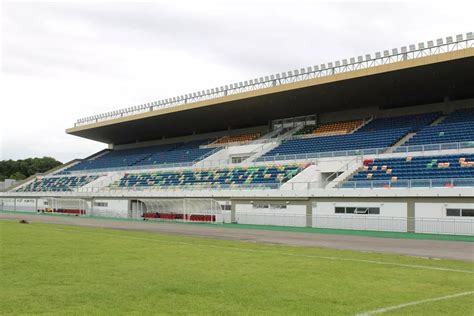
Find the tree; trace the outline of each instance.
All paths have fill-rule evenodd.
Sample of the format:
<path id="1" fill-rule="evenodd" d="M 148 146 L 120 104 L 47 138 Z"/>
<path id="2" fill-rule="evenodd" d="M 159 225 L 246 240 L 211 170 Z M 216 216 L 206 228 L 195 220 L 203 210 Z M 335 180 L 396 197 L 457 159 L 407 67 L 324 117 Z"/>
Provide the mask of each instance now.
<path id="1" fill-rule="evenodd" d="M 0 161 L 0 182 L 8 178 L 12 178 L 17 180 L 21 180 L 26 178 L 37 173 L 43 173 L 62 164 L 62 163 L 50 157 L 45 157 L 41 158 L 30 158 L 22 160 L 6 160 Z"/>

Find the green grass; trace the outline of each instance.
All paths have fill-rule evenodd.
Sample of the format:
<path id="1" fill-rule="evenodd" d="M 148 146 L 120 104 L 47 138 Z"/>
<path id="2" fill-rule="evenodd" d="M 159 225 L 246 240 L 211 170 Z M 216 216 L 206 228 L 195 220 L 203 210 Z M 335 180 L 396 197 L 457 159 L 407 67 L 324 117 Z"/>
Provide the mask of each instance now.
<path id="1" fill-rule="evenodd" d="M 274 245 L 162 235 L 153 233 L 123 231 L 42 224 L 23 225 L 12 221 L 0 221 L 0 313 L 17 315 L 30 313 L 99 315 L 108 314 L 213 314 L 256 315 L 293 314 L 350 315 L 395 305 L 470 291 L 474 291 L 474 268 L 472 263 L 446 260 L 436 260 L 381 254 Z M 474 294 L 451 299 L 411 306 L 393 311 L 386 314 L 474 315 Z"/>

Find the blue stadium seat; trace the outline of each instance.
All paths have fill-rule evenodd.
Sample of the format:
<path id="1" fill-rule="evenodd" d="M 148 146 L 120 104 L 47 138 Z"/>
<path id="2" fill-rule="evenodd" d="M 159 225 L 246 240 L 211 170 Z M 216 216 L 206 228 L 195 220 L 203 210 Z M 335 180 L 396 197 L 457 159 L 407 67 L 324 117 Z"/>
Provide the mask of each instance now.
<path id="1" fill-rule="evenodd" d="M 81 162 L 59 173 L 60 174 L 66 174 L 71 171 L 76 171 L 100 169 L 107 169 L 136 166 L 143 166 L 165 164 L 185 163 L 188 162 L 190 163 L 201 159 L 216 149 L 212 148 L 208 148 L 200 149 L 198 146 L 209 143 L 209 139 L 204 140 L 193 141 L 186 143 L 177 143 L 154 146 L 136 148 L 119 150 L 112 150 L 96 158 L 92 158 Z"/>
<path id="2" fill-rule="evenodd" d="M 297 139 L 288 140 L 259 158 L 258 161 L 264 161 L 268 158 L 281 156 L 316 153 L 361 150 L 381 148 L 387 148 L 391 146 L 410 132 L 416 131 L 432 122 L 441 115 L 438 112 L 424 114 L 410 115 L 395 117 L 375 119 L 355 132 L 351 134 L 332 136 Z"/>
<path id="3" fill-rule="evenodd" d="M 403 145 L 405 146 L 412 146 L 430 144 L 452 143 L 465 142 L 474 142 L 474 108 L 470 108 L 456 111 L 447 116 L 441 123 L 435 126 L 428 126 L 423 128 L 414 136 L 410 140 Z"/>
<path id="4" fill-rule="evenodd" d="M 63 192 L 72 191 L 73 189 L 81 187 L 99 178 L 99 176 L 96 175 L 92 176 L 78 176 L 56 177 L 48 177 L 37 179 L 30 183 L 17 189 L 16 192 Z"/>

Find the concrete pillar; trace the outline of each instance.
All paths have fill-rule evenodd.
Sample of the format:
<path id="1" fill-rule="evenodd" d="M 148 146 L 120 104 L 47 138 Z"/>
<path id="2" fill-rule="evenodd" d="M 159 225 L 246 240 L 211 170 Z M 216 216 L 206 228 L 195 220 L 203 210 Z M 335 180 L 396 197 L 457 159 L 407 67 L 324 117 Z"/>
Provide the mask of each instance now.
<path id="1" fill-rule="evenodd" d="M 235 201 L 231 200 L 231 223 L 236 223 L 236 205 Z"/>
<path id="2" fill-rule="evenodd" d="M 306 227 L 312 227 L 312 209 L 313 211 L 312 205 L 312 201 L 310 200 L 309 199 L 306 203 Z"/>
<path id="3" fill-rule="evenodd" d="M 415 204 L 414 200 L 410 199 L 407 202 L 407 231 L 410 232 L 415 232 Z"/>

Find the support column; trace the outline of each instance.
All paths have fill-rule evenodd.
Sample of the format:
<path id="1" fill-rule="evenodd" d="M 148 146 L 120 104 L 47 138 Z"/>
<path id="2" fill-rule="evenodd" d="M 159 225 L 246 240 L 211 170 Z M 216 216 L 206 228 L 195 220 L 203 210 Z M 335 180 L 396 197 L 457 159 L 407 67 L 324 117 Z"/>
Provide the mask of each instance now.
<path id="1" fill-rule="evenodd" d="M 407 232 L 415 232 L 415 205 L 414 200 L 410 199 L 407 202 Z"/>
<path id="2" fill-rule="evenodd" d="M 231 223 L 236 223 L 236 205 L 234 201 L 232 199 L 231 201 Z"/>
<path id="3" fill-rule="evenodd" d="M 309 199 L 306 203 L 306 227 L 312 227 L 312 216 L 313 212 L 312 201 L 310 200 Z"/>

